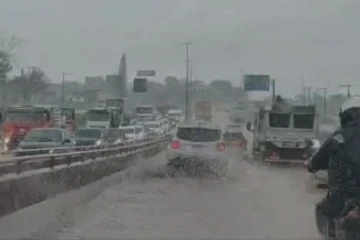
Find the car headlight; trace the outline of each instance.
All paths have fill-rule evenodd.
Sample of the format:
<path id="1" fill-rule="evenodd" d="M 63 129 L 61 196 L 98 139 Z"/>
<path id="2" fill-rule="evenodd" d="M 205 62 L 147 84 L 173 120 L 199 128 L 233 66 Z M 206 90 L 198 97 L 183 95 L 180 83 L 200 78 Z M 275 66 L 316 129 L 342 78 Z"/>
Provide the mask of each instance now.
<path id="1" fill-rule="evenodd" d="M 53 154 L 54 153 L 54 149 L 50 149 L 49 154 Z"/>
<path id="2" fill-rule="evenodd" d="M 97 146 L 101 145 L 101 140 L 97 140 L 95 143 L 96 147 Z"/>

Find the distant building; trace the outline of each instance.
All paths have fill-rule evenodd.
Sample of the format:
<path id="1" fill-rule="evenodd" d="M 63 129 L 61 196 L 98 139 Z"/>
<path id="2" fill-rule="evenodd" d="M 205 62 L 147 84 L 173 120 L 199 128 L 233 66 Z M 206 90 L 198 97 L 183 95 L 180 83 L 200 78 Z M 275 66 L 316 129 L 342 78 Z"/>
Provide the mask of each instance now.
<path id="1" fill-rule="evenodd" d="M 98 90 L 102 91 L 104 89 L 105 83 L 104 78 L 101 76 L 87 76 L 89 77 L 85 77 L 85 90 Z"/>
<path id="2" fill-rule="evenodd" d="M 106 82 L 105 91 L 108 95 L 110 97 L 120 97 L 121 95 L 120 84 L 120 80 L 119 75 L 107 75 L 106 78 Z"/>
<path id="3" fill-rule="evenodd" d="M 126 56 L 127 55 L 123 54 L 120 61 L 119 71 L 118 76 L 119 74 L 119 92 L 120 96 L 118 97 L 127 97 L 127 69 Z"/>

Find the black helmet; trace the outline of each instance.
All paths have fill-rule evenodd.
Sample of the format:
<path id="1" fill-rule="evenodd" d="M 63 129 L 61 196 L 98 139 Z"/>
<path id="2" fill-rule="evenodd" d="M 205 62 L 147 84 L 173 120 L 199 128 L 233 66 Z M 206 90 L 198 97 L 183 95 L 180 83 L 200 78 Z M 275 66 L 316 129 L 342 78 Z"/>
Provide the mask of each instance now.
<path id="1" fill-rule="evenodd" d="M 360 122 L 360 97 L 358 96 L 353 96 L 355 97 L 351 97 L 345 101 L 342 105 L 340 109 L 339 115 L 341 126 L 341 127 L 345 127 L 349 125 L 351 123 L 355 123 Z"/>

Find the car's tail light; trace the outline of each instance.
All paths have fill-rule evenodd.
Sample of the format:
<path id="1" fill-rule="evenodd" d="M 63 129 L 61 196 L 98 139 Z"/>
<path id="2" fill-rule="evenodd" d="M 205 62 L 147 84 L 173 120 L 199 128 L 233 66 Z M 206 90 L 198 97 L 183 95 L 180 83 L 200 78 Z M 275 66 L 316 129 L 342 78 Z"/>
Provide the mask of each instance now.
<path id="1" fill-rule="evenodd" d="M 174 149 L 179 149 L 180 147 L 180 141 L 178 140 L 173 140 L 171 143 L 171 148 Z"/>
<path id="2" fill-rule="evenodd" d="M 217 150 L 221 152 L 221 151 L 225 151 L 226 148 L 225 143 L 218 143 L 217 146 Z"/>
<path id="3" fill-rule="evenodd" d="M 275 152 L 272 152 L 270 157 L 273 158 L 279 158 L 278 154 L 274 151 Z"/>

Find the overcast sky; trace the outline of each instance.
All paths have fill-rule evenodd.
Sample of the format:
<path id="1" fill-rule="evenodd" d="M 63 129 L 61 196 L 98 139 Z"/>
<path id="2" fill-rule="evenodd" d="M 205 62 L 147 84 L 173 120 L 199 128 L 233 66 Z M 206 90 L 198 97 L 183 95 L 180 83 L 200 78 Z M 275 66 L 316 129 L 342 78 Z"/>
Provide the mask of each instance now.
<path id="1" fill-rule="evenodd" d="M 116 73 L 122 52 L 127 53 L 129 79 L 137 69 L 153 69 L 157 71 L 157 80 L 161 82 L 166 75 L 184 76 L 185 68 L 185 48 L 181 43 L 188 40 L 193 41 L 190 51 L 191 59 L 195 66 L 198 78 L 207 81 L 217 78 L 229 79 L 236 84 L 240 84 L 242 74 L 247 73 L 271 74 L 277 81 L 279 90 L 284 94 L 292 94 L 300 90 L 301 82 L 301 74 L 303 74 L 306 84 L 318 87 L 327 86 L 329 81 L 333 92 L 338 92 L 337 84 L 342 83 L 360 83 L 359 49 L 360 39 L 360 0 L 355 0 L 0 0 L 0 29 L 19 37 L 23 42 L 19 47 L 16 62 L 17 68 L 36 65 L 44 69 L 54 82 L 59 82 L 62 70 L 73 73 L 72 78 L 81 80 L 88 75 L 103 75 Z"/>

